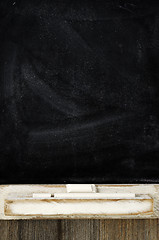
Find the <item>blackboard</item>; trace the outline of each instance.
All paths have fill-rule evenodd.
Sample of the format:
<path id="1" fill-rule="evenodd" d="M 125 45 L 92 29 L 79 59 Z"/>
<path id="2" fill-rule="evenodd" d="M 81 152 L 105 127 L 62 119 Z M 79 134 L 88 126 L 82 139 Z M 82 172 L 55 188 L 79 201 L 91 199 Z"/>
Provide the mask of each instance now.
<path id="1" fill-rule="evenodd" d="M 1 0 L 0 5 L 0 139 L 0 184 L 15 183 L 154 183 L 159 182 L 159 5 L 159 1 L 123 0 L 103 0 L 99 1 L 81 0 L 72 1 L 68 0 L 36 0 Z"/>

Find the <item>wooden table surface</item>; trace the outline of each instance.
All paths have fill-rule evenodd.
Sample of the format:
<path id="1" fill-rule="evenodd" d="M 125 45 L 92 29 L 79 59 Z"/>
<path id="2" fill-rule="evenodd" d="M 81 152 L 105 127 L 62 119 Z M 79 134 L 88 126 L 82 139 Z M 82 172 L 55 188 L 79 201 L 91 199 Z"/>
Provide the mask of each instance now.
<path id="1" fill-rule="evenodd" d="M 159 220 L 34 220 L 6 221 L 2 220 L 4 221 L 0 221 L 0 240 L 62 240 L 98 240 L 159 240 Z"/>

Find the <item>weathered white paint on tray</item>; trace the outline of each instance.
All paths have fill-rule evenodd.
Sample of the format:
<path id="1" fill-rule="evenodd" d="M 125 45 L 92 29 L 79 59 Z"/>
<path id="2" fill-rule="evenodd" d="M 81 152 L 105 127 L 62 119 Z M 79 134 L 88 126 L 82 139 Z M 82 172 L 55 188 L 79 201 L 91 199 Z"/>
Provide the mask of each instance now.
<path id="1" fill-rule="evenodd" d="M 61 199 L 51 197 L 47 199 L 43 198 L 44 199 L 33 198 L 33 194 L 46 193 L 52 196 L 59 193 L 67 193 L 66 185 L 10 185 L 0 186 L 0 219 L 35 219 L 40 218 L 44 219 L 55 218 L 114 218 L 157 218 L 159 215 L 159 185 L 154 185 L 143 184 L 139 185 L 96 185 L 97 193 L 112 194 L 117 194 L 125 196 L 125 194 L 129 195 L 131 193 L 135 194 L 135 198 L 129 199 L 124 199 L 120 198 L 114 199 L 90 199 Z"/>

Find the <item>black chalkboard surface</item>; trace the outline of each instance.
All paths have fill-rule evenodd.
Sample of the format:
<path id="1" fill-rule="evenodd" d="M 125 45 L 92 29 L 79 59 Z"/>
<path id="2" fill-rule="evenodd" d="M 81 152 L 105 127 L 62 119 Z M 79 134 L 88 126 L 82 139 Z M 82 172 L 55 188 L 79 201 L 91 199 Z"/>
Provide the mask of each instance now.
<path id="1" fill-rule="evenodd" d="M 68 0 L 36 0 L 0 0 L 0 7 L 0 143 L 0 184 L 13 183 L 152 183 L 159 182 L 159 5 L 159 1 L 123 0 L 103 0 L 99 1 L 81 0 L 72 1 Z"/>

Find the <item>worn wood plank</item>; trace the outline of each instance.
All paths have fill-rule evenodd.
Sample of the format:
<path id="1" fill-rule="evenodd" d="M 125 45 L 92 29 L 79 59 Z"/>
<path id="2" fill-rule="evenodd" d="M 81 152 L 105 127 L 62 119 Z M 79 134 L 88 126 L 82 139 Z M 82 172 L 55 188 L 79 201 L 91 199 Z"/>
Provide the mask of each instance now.
<path id="1" fill-rule="evenodd" d="M 158 226 L 159 224 L 159 220 L 153 220 L 149 219 L 143 220 L 114 220 L 109 220 L 31 220 L 9 221 L 0 221 L 0 240 L 117 240 L 115 239 L 124 240 L 159 240 L 159 230 Z"/>
<path id="2" fill-rule="evenodd" d="M 99 239 L 99 234 L 100 228 L 99 229 L 100 224 L 100 221 L 98 220 L 64 220 L 61 222 L 62 226 L 62 232 L 63 232 L 62 236 L 62 240 L 66 240 L 71 239 L 75 240 L 77 239 L 86 240 L 88 239 L 95 240 Z"/>
<path id="3" fill-rule="evenodd" d="M 7 221 L 1 220 L 0 223 L 0 240 L 17 240 L 21 239 L 19 237 L 18 221 Z"/>
<path id="4" fill-rule="evenodd" d="M 158 220 L 137 220 L 131 219 L 133 220 L 101 220 L 100 223 L 100 240 L 114 240 L 118 239 L 125 240 L 157 240 L 158 238 L 158 231 L 157 227 L 158 223 Z"/>
<path id="5" fill-rule="evenodd" d="M 26 220 L 22 221 L 19 221 L 19 240 L 35 240 L 33 239 L 40 240 L 50 240 L 57 239 L 55 240 L 61 239 L 61 220 L 54 221 L 56 220 L 48 221 L 50 220 L 42 221 L 35 221 Z"/>

